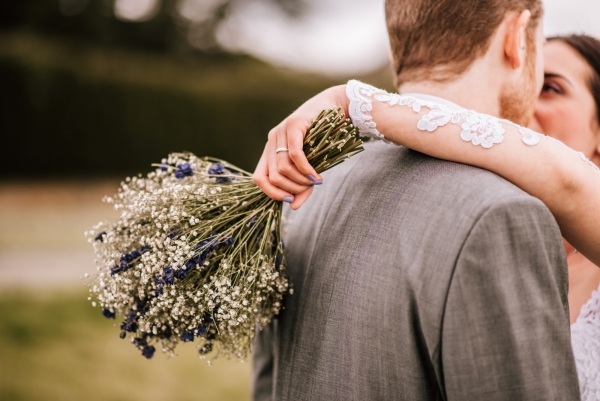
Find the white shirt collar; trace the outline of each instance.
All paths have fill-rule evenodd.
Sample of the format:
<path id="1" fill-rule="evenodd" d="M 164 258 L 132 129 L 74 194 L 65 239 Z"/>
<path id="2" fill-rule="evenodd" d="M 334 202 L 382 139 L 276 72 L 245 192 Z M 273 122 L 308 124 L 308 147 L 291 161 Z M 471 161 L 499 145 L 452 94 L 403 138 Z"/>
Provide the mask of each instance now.
<path id="1" fill-rule="evenodd" d="M 446 99 L 432 95 L 420 93 L 403 93 L 400 95 L 406 96 L 410 96 L 421 100 L 433 102 L 455 108 L 464 108 Z"/>

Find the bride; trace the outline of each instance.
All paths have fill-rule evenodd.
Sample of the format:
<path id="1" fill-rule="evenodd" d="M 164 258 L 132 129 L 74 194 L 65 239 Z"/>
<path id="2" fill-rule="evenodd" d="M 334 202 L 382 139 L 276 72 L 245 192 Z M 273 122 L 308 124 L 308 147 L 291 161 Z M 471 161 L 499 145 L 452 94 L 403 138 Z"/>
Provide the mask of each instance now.
<path id="1" fill-rule="evenodd" d="M 343 107 L 363 134 L 398 144 L 437 158 L 468 164 L 492 171 L 544 202 L 556 219 L 566 240 L 565 245 L 569 267 L 569 295 L 572 341 L 579 377 L 582 400 L 600 400 L 600 290 L 600 220 L 600 156 L 600 41 L 581 35 L 549 39 L 544 51 L 545 75 L 543 86 L 530 127 L 552 136 L 545 136 L 509 121 L 475 113 L 438 98 L 421 94 L 412 96 L 410 92 L 427 93 L 425 88 L 400 86 L 400 96 L 351 80 L 347 85 L 331 88 L 310 100 L 270 133 L 267 146 L 255 172 L 255 181 L 270 197 L 290 202 L 293 209 L 299 208 L 323 179 L 307 162 L 301 150 L 304 129 L 315 113 L 334 104 Z"/>

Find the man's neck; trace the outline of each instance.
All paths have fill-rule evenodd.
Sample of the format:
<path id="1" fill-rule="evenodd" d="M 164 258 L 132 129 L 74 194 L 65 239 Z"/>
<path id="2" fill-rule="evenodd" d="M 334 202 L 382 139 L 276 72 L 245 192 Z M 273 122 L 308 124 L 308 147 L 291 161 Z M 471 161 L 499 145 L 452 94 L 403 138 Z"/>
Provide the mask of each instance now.
<path id="1" fill-rule="evenodd" d="M 448 82 L 425 81 L 413 82 L 406 82 L 398 88 L 399 93 L 419 93 L 436 96 L 450 101 L 462 107 L 482 113 L 499 116 L 500 109 L 499 102 L 501 87 L 498 79 L 494 79 L 493 74 L 485 70 L 483 63 L 480 65 L 475 65 L 468 71 L 456 79 Z"/>

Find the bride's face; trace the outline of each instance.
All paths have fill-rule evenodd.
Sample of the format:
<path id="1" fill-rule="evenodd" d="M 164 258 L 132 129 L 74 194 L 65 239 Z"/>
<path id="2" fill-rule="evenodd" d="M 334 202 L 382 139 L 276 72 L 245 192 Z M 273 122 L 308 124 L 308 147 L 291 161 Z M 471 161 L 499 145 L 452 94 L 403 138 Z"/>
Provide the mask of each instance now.
<path id="1" fill-rule="evenodd" d="M 568 45 L 560 40 L 553 40 L 546 44 L 544 50 L 544 83 L 536 105 L 534 117 L 530 127 L 563 142 L 572 148 L 583 153 L 597 164 L 600 163 L 597 150 L 600 143 L 600 125 L 597 119 L 596 105 L 590 89 L 589 82 L 593 72 L 590 66 L 580 54 Z"/>

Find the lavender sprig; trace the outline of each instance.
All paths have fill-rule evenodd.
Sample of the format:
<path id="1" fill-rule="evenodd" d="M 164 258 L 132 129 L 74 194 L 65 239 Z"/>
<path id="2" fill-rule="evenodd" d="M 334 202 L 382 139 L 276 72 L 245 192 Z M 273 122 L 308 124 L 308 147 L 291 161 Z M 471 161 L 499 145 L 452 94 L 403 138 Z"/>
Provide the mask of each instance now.
<path id="1" fill-rule="evenodd" d="M 156 166 L 156 170 L 143 177 L 127 178 L 114 198 L 106 198 L 122 215 L 116 222 L 102 222 L 86 233 L 95 250 L 99 272 L 90 290 L 99 303 L 105 318 L 125 317 L 120 326 L 122 338 L 128 337 L 147 359 L 153 357 L 156 344 L 166 353 L 173 355 L 177 343 L 198 340 L 199 354 L 205 355 L 215 350 L 225 355 L 245 359 L 250 352 L 256 326 L 263 328 L 279 312 L 283 295 L 289 288 L 281 236 L 282 202 L 270 199 L 253 183 L 251 174 L 222 160 L 206 157 L 200 158 L 190 153 L 173 153 Z M 303 149 L 311 165 L 320 173 L 342 162 L 363 149 L 357 130 L 337 107 L 320 113 L 307 132 Z"/>

